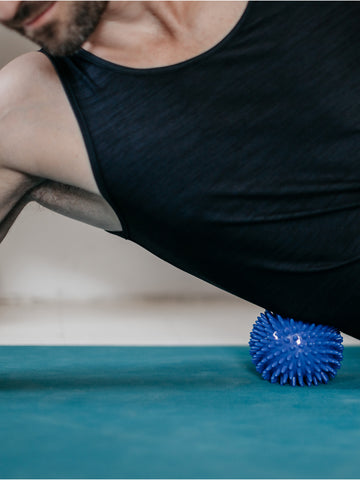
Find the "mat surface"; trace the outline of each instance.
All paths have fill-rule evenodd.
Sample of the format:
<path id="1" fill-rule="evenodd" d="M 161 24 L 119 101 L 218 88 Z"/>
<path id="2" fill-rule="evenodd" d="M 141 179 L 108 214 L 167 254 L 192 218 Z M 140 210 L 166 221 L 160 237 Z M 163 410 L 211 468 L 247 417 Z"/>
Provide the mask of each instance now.
<path id="1" fill-rule="evenodd" d="M 252 365 L 247 347 L 0 347 L 0 478 L 360 478 L 360 347 L 345 347 L 343 365 L 336 378 L 327 385 L 297 388 L 269 384 L 260 378 Z"/>

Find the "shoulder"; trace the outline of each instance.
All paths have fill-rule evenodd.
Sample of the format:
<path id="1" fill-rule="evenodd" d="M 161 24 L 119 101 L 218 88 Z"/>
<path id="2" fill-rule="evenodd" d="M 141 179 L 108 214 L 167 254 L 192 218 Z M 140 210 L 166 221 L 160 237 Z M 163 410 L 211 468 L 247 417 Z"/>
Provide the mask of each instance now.
<path id="1" fill-rule="evenodd" d="M 22 170 L 17 161 L 28 157 L 33 145 L 39 142 L 41 136 L 47 133 L 49 128 L 56 124 L 56 84 L 56 74 L 49 59 L 43 54 L 39 52 L 31 52 L 16 58 L 0 70 L 0 161 L 2 166 Z"/>
<path id="2" fill-rule="evenodd" d="M 27 174 L 71 185 L 99 193 L 93 176 L 83 138 L 78 123 L 54 66 L 47 56 L 40 52 L 32 52 L 16 58 L 0 70 L 0 167 L 6 168 Z"/>
<path id="3" fill-rule="evenodd" d="M 23 102 L 29 102 L 36 98 L 40 98 L 47 83 L 55 80 L 56 75 L 49 59 L 43 54 L 39 52 L 30 52 L 16 58 L 10 62 L 0 70 L 0 116 L 2 117 L 11 109 L 15 109 L 23 104 Z"/>
<path id="4" fill-rule="evenodd" d="M 11 168 L 13 165 L 7 165 L 17 153 L 18 148 L 21 148 L 21 139 L 26 140 L 35 133 L 35 127 L 41 119 L 45 120 L 45 114 L 51 89 L 56 80 L 56 75 L 50 61 L 41 52 L 31 52 L 16 58 L 0 70 L 0 161 L 2 166 Z"/>

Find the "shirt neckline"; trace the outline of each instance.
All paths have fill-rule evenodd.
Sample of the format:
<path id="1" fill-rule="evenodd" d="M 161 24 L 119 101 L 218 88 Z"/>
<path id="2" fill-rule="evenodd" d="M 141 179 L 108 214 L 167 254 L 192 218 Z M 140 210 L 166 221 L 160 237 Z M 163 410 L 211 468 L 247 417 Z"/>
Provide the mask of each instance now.
<path id="1" fill-rule="evenodd" d="M 84 58 L 93 63 L 112 70 L 136 74 L 153 74 L 176 70 L 197 62 L 205 58 L 214 53 L 229 41 L 243 25 L 249 14 L 249 12 L 255 0 L 249 0 L 240 18 L 233 28 L 216 44 L 205 51 L 189 59 L 173 64 L 163 66 L 146 68 L 138 68 L 125 66 L 102 58 L 82 48 L 74 55 L 79 55 Z"/>

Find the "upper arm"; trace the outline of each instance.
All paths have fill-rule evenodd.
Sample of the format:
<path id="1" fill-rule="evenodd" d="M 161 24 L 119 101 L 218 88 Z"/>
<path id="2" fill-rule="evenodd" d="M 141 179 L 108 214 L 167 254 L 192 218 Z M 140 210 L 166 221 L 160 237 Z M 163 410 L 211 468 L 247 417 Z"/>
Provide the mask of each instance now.
<path id="1" fill-rule="evenodd" d="M 42 138 L 48 133 L 44 130 L 50 119 L 46 117 L 50 97 L 44 95 L 47 72 L 47 63 L 38 52 L 31 52 L 16 58 L 0 70 L 0 167 L 18 171 L 29 175 L 42 176 L 36 174 L 37 157 L 41 157 L 41 150 L 43 143 Z M 51 136 L 47 143 L 51 144 Z"/>
<path id="2" fill-rule="evenodd" d="M 31 189 L 43 181 L 41 177 L 29 173 L 26 169 L 18 168 L 17 162 L 12 163 L 13 159 L 21 155 L 26 158 L 25 144 L 24 146 L 21 141 L 22 133 L 26 124 L 25 112 L 36 98 L 36 90 L 32 81 L 25 83 L 23 70 L 29 62 L 28 57 L 22 56 L 10 63 L 0 71 L 0 223 L 5 217 L 12 210 Z"/>
<path id="3" fill-rule="evenodd" d="M 50 60 L 43 54 L 39 52 L 31 52 L 15 59 L 0 71 L 0 165 L 26 174 L 69 185 L 100 194 L 92 170 L 85 143 L 78 122 L 59 78 Z"/>
<path id="4" fill-rule="evenodd" d="M 10 219 L 29 201 L 33 200 L 46 207 L 70 217 L 108 230 L 118 230 L 121 226 L 115 213 L 99 193 L 90 173 L 90 166 L 84 144 L 74 116 L 67 101 L 61 86 L 48 59 L 42 53 L 34 52 L 16 59 L 0 71 L 0 240 L 1 238 L 1 223 L 10 211 Z"/>

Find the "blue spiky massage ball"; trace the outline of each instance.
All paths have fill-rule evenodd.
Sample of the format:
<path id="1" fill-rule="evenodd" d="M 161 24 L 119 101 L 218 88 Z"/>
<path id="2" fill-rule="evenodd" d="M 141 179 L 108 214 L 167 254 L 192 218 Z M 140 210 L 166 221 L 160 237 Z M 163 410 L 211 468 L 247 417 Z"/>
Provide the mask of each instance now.
<path id="1" fill-rule="evenodd" d="M 320 383 L 326 383 L 335 376 L 341 364 L 343 353 L 342 337 L 338 329 L 324 325 L 309 324 L 283 317 L 265 310 L 257 319 L 250 335 L 250 354 L 258 372 L 267 380 L 273 383 L 278 382 L 282 385 L 289 384 L 293 386 L 316 385 Z"/>

